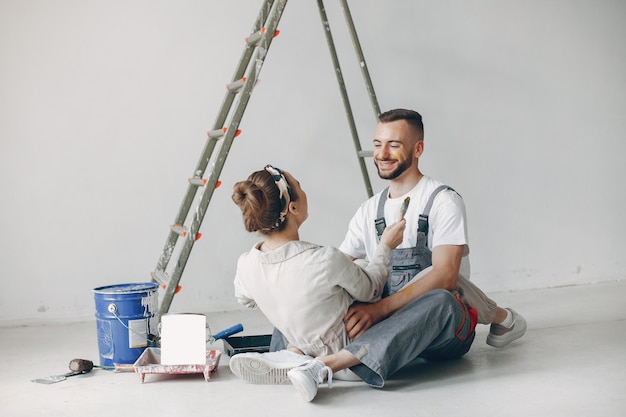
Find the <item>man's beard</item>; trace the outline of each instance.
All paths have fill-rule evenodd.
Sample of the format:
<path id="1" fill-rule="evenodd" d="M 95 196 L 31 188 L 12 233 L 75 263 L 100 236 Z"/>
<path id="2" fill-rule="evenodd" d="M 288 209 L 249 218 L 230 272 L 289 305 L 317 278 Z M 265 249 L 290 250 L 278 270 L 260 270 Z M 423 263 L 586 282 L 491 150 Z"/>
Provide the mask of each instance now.
<path id="1" fill-rule="evenodd" d="M 381 179 L 390 180 L 394 179 L 400 176 L 404 172 L 411 167 L 413 161 L 407 159 L 398 163 L 400 164 L 394 170 L 387 174 L 382 174 L 379 168 L 376 159 L 374 164 L 376 165 L 378 174 Z"/>

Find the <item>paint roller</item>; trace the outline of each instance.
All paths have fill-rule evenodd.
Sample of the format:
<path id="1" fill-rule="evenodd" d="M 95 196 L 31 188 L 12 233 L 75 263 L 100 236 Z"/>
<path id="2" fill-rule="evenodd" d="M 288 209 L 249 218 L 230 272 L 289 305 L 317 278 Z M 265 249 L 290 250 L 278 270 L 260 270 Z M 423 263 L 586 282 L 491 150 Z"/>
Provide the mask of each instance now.
<path id="1" fill-rule="evenodd" d="M 69 364 L 69 367 L 71 372 L 60 375 L 53 375 L 46 377 L 32 380 L 32 382 L 40 383 L 45 384 L 52 384 L 57 382 L 64 381 L 68 377 L 85 374 L 90 372 L 94 367 L 103 368 L 110 368 L 108 367 L 103 367 L 94 365 L 92 361 L 84 359 L 72 359 Z"/>
<path id="2" fill-rule="evenodd" d="M 81 359 L 72 359 L 69 364 L 69 369 L 72 371 L 77 372 L 81 372 L 85 373 L 89 372 L 94 368 L 94 364 L 91 360 Z"/>
<path id="3" fill-rule="evenodd" d="M 239 323 L 215 334 L 210 336 L 207 340 L 207 343 L 213 343 L 217 340 L 226 338 L 227 337 L 240 332 L 244 330 L 243 325 Z"/>

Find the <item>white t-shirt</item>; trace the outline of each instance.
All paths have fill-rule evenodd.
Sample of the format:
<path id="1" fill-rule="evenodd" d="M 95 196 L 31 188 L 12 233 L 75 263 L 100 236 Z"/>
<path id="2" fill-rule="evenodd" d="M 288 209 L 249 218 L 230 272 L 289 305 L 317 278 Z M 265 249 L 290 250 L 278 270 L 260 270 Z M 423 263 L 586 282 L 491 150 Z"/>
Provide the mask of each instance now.
<path id="1" fill-rule="evenodd" d="M 470 278 L 469 250 L 465 207 L 462 199 L 456 192 L 449 190 L 443 190 L 436 196 L 429 215 L 428 246 L 430 250 L 438 245 L 465 245 L 459 273 L 466 278 Z M 343 252 L 357 259 L 371 259 L 378 244 L 375 223 L 381 191 L 363 203 L 350 221 L 347 233 L 339 249 Z M 423 211 L 432 192 L 439 186 L 444 184 L 425 175 L 413 189 L 404 195 L 387 199 L 384 210 L 386 224 L 389 225 L 398 220 L 401 206 L 406 197 L 410 197 L 410 202 L 405 216 L 407 224 L 404 234 L 403 242 L 397 248 L 409 248 L 415 246 L 417 239 L 417 228 L 419 216 Z"/>

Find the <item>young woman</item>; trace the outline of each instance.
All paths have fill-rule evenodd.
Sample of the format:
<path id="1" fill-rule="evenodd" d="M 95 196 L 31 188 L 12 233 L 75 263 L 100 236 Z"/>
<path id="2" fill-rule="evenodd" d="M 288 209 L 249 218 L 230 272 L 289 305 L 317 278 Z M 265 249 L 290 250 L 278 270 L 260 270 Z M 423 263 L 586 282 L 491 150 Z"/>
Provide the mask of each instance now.
<path id="1" fill-rule="evenodd" d="M 271 323 L 288 340 L 288 351 L 276 352 L 281 366 L 271 366 L 272 354 L 239 354 L 231 357 L 230 366 L 235 375 L 254 383 L 280 383 L 287 380 L 287 371 L 312 357 L 337 353 L 349 342 L 343 320 L 349 306 L 355 301 L 370 302 L 380 298 L 388 276 L 390 252 L 402 242 L 405 225 L 404 218 L 386 228 L 375 254 L 367 265 L 359 266 L 334 247 L 322 246 L 300 240 L 299 229 L 308 216 L 307 197 L 300 184 L 291 174 L 268 164 L 264 169 L 253 173 L 245 180 L 235 184 L 232 198 L 241 210 L 246 231 L 259 233 L 264 238 L 239 258 L 234 283 L 236 297 L 240 303 L 250 308 L 259 308 Z"/>

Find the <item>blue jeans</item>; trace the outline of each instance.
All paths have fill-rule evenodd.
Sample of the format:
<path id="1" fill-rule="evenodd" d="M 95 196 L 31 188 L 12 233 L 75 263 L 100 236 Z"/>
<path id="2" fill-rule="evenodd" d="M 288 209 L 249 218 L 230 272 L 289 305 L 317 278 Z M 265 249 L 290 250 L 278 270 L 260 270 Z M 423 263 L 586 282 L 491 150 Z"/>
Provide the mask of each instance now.
<path id="1" fill-rule="evenodd" d="M 408 304 L 386 319 L 373 326 L 344 348 L 363 363 L 350 369 L 366 383 L 375 387 L 382 387 L 386 379 L 418 357 L 434 360 L 461 358 L 470 348 L 475 336 L 466 306 L 460 303 L 449 291 L 438 289 L 429 292 Z M 279 332 L 275 329 L 270 350 L 279 350 L 285 347 L 285 340 Z"/>

